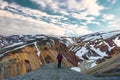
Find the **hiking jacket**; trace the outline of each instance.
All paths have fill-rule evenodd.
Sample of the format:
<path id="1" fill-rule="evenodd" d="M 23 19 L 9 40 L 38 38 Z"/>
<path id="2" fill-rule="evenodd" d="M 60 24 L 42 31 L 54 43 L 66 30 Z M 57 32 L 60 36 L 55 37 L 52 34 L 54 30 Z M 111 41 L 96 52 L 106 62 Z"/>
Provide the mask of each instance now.
<path id="1" fill-rule="evenodd" d="M 57 58 L 58 60 L 62 60 L 63 57 L 62 54 L 58 54 Z"/>

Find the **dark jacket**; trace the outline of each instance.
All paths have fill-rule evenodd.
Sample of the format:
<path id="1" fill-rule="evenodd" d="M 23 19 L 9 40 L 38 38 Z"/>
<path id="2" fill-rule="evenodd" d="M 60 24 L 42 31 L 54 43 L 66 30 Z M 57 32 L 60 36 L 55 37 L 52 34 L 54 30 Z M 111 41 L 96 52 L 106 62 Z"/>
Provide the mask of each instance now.
<path id="1" fill-rule="evenodd" d="M 63 57 L 62 54 L 59 53 L 57 57 L 58 60 L 62 60 Z"/>

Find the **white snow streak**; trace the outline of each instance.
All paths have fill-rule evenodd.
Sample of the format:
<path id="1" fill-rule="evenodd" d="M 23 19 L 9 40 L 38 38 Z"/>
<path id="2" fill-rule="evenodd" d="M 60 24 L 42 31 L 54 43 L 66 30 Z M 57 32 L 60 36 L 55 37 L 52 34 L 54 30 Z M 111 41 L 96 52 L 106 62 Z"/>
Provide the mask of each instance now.
<path id="1" fill-rule="evenodd" d="M 114 41 L 115 44 L 119 47 L 120 47 L 120 40 L 118 38 L 120 37 L 117 37 Z"/>
<path id="2" fill-rule="evenodd" d="M 4 53 L 0 54 L 0 57 L 4 56 L 5 54 L 11 52 L 12 51 L 16 51 L 14 50 L 20 49 L 28 45 L 24 45 L 19 47 L 18 47 L 11 50 L 9 50 Z"/>
<path id="3" fill-rule="evenodd" d="M 94 45 L 91 45 L 92 48 L 91 49 L 95 51 L 97 53 L 103 58 L 105 56 L 109 56 L 105 53 L 107 52 L 101 52 L 100 49 L 96 49 L 95 50 Z"/>
<path id="4" fill-rule="evenodd" d="M 81 59 L 83 59 L 82 56 L 83 55 L 87 52 L 89 51 L 84 47 L 83 47 L 78 51 L 76 52 L 76 56 L 77 56 Z"/>
<path id="5" fill-rule="evenodd" d="M 39 58 L 40 55 L 40 52 L 37 46 L 37 42 L 34 42 L 34 44 L 37 50 L 37 54 Z"/>
<path id="6" fill-rule="evenodd" d="M 20 43 L 13 43 L 13 44 L 6 47 L 5 48 L 13 47 L 19 45 L 23 44 L 23 42 L 18 42 Z"/>

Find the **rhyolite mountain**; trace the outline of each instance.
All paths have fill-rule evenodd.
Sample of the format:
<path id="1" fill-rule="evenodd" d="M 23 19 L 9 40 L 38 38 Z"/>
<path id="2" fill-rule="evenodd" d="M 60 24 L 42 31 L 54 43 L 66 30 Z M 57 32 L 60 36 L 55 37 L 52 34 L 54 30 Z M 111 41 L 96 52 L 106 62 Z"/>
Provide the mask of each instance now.
<path id="1" fill-rule="evenodd" d="M 45 64 L 50 63 L 52 62 L 57 63 L 56 57 L 59 52 L 63 54 L 64 58 L 63 59 L 63 64 L 68 67 L 70 68 L 72 67 L 76 67 L 80 68 L 81 72 L 87 73 L 90 74 L 101 74 L 109 72 L 119 71 L 120 62 L 119 58 L 120 48 L 120 32 L 119 30 L 117 31 L 113 31 L 104 33 L 100 32 L 90 34 L 82 36 L 76 37 L 59 37 L 43 35 L 38 35 L 34 36 L 28 35 L 21 36 L 17 35 L 9 36 L 0 36 L 0 79 L 9 78 L 9 77 L 13 77 L 30 72 L 31 71 L 35 70 Z"/>

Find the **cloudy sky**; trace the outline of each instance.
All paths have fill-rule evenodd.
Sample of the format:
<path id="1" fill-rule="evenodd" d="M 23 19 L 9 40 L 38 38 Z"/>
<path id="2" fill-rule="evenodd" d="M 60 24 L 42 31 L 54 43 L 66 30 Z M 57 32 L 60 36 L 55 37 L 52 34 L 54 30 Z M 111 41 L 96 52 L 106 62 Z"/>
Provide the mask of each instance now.
<path id="1" fill-rule="evenodd" d="M 14 35 L 30 34 L 34 35 L 39 34 L 53 35 L 62 36 L 76 36 L 83 35 L 95 32 L 103 32 L 115 30 L 120 30 L 120 0 L 0 0 L 0 35 Z"/>

